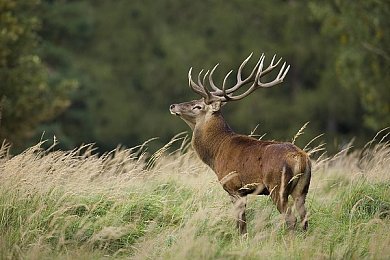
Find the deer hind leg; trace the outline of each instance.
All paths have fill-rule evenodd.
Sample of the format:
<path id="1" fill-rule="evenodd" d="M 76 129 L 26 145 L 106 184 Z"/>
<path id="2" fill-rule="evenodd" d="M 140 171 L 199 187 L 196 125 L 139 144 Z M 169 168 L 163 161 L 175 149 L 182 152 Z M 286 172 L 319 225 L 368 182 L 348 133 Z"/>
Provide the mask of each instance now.
<path id="1" fill-rule="evenodd" d="M 274 187 L 271 191 L 270 195 L 279 212 L 283 215 L 288 229 L 294 229 L 296 224 L 297 220 L 292 211 L 292 207 L 289 203 L 288 199 L 291 189 L 291 185 L 292 185 L 290 181 L 292 177 L 292 173 L 290 169 L 285 166 L 281 173 L 281 179 L 280 184 Z"/>
<path id="2" fill-rule="evenodd" d="M 300 218 L 302 228 L 307 231 L 308 223 L 308 214 L 305 206 L 305 202 L 310 182 L 310 179 L 306 178 L 307 179 L 303 178 L 299 180 L 299 181 L 291 194 L 294 200 L 294 204 Z"/>
<path id="3" fill-rule="evenodd" d="M 246 196 L 242 197 L 241 197 L 237 195 L 231 195 L 231 200 L 234 205 L 234 210 L 236 215 L 237 225 L 238 230 L 241 235 L 245 235 L 247 234 L 246 219 L 245 211 L 246 209 L 246 203 L 247 199 Z"/>
<path id="4" fill-rule="evenodd" d="M 288 194 L 280 189 L 274 188 L 270 194 L 272 199 L 278 210 L 283 216 L 286 223 L 288 229 L 294 229 L 297 220 L 292 211 L 292 208 L 290 204 L 289 206 L 288 199 Z"/>
<path id="5" fill-rule="evenodd" d="M 299 215 L 301 223 L 303 230 L 307 230 L 308 226 L 308 214 L 305 206 L 305 202 L 306 198 L 309 188 L 311 176 L 311 173 L 310 162 L 307 162 L 305 172 L 299 177 L 298 181 L 291 194 L 294 200 L 295 207 Z"/>
<path id="6" fill-rule="evenodd" d="M 294 197 L 294 201 L 295 207 L 299 215 L 301 223 L 302 228 L 306 231 L 308 226 L 307 213 L 305 205 L 306 194 L 301 194 L 301 195 L 295 198 Z"/>

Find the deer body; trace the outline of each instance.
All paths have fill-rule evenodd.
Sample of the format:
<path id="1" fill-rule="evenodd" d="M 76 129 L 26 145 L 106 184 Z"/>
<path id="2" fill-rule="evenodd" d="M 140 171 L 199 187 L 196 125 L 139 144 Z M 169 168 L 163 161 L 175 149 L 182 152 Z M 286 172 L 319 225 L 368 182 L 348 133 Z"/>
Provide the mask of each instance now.
<path id="1" fill-rule="evenodd" d="M 211 93 L 203 86 L 199 74 L 198 85 L 194 85 L 190 77 L 190 85 L 194 91 L 203 96 L 203 99 L 171 105 L 170 112 L 179 116 L 193 129 L 192 145 L 201 160 L 215 172 L 220 183 L 229 194 L 236 208 L 237 216 L 237 225 L 241 234 L 246 234 L 246 219 L 245 215 L 246 195 L 250 194 L 263 195 L 270 195 L 280 212 L 285 215 L 286 222 L 289 228 L 294 228 L 297 219 L 292 212 L 291 207 L 288 203 L 289 194 L 293 197 L 295 206 L 300 217 L 303 228 L 307 229 L 307 213 L 304 205 L 310 182 L 311 172 L 310 159 L 306 153 L 291 143 L 259 140 L 248 136 L 237 134 L 231 129 L 223 117 L 220 110 L 223 103 L 235 98 L 226 92 L 239 87 L 235 86 L 225 91 L 224 85 L 222 90 L 216 88 L 211 78 L 214 68 L 210 75 L 210 84 L 215 91 Z M 260 77 L 258 73 L 262 72 L 262 59 L 257 63 L 256 88 Z M 239 74 L 238 82 L 249 82 L 248 78 L 242 81 Z M 246 62 L 249 58 L 240 67 L 239 73 Z M 249 93 L 254 89 L 253 84 Z M 241 94 L 239 99 L 245 96 Z M 271 63 L 271 67 L 276 66 Z M 282 78 L 286 75 L 286 71 Z"/>
<path id="2" fill-rule="evenodd" d="M 282 171 L 291 176 L 286 176 L 287 182 L 294 176 L 302 172 L 306 169 L 307 157 L 306 153 L 291 143 L 283 143 L 279 142 L 258 140 L 254 138 L 234 133 L 226 123 L 221 115 L 214 115 L 205 125 L 195 127 L 192 141 L 192 145 L 203 162 L 210 166 L 224 186 L 225 190 L 230 194 L 239 193 L 239 189 L 243 188 L 245 185 L 256 184 L 256 183 L 265 185 L 264 192 L 267 193 L 278 185 L 280 185 Z M 253 188 L 252 192 L 256 191 Z M 232 176 L 230 179 L 229 174 Z"/>

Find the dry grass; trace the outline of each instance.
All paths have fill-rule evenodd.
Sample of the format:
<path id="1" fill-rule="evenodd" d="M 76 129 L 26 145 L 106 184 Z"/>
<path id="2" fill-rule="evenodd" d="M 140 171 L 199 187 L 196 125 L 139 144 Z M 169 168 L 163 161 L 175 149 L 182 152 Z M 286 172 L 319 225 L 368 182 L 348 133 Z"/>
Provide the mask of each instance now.
<path id="1" fill-rule="evenodd" d="M 55 151 L 55 145 L 44 150 L 42 142 L 15 156 L 9 156 L 7 144 L 3 144 L 0 150 L 0 259 L 24 258 L 29 259 L 96 259 L 109 257 L 143 259 L 258 259 L 265 256 L 272 259 L 298 259 L 359 258 L 384 259 L 390 257 L 390 146 L 378 136 L 361 151 L 346 149 L 334 156 L 319 155 L 322 150 L 321 144 L 313 148 L 306 147 L 317 158 L 307 205 L 310 212 L 310 225 L 307 233 L 295 232 L 290 234 L 283 227 L 281 218 L 267 196 L 250 196 L 248 203 L 248 239 L 243 239 L 236 232 L 231 206 L 227 195 L 220 186 L 214 174 L 202 164 L 188 146 L 187 139 L 182 133 L 153 155 L 147 157 L 146 144 L 129 149 L 119 148 L 102 156 L 95 155 L 93 145 L 87 145 L 71 151 Z M 168 154 L 171 143 L 177 143 L 180 148 Z"/>

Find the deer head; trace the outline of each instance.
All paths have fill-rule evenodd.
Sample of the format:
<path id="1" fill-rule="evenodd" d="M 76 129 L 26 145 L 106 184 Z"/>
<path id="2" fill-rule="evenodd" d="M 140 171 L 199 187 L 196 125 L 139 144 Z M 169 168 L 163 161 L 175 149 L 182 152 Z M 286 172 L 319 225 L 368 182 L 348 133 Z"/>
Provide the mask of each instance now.
<path id="1" fill-rule="evenodd" d="M 261 82 L 261 78 L 263 77 L 273 70 L 281 62 L 281 58 L 274 64 L 276 54 L 274 55 L 269 66 L 265 70 L 263 67 L 265 56 L 263 53 L 260 58 L 252 70 L 249 76 L 244 79 L 241 77 L 242 70 L 250 59 L 253 53 L 252 53 L 243 61 L 238 70 L 236 84 L 230 88 L 226 88 L 226 83 L 228 78 L 233 71 L 232 70 L 225 76 L 221 87 L 217 87 L 213 80 L 213 75 L 219 64 L 215 65 L 211 71 L 208 70 L 202 77 L 203 70 L 200 71 L 197 78 L 197 83 L 194 82 L 192 78 L 192 67 L 189 71 L 188 76 L 190 88 L 196 93 L 202 97 L 202 99 L 176 104 L 172 104 L 170 107 L 170 113 L 179 116 L 193 129 L 194 129 L 197 123 L 206 121 L 210 116 L 216 113 L 219 113 L 222 106 L 228 102 L 240 100 L 249 95 L 258 88 L 268 88 L 276 85 L 282 83 L 290 67 L 289 64 L 286 68 L 286 63 L 284 62 L 276 78 L 272 81 L 265 83 Z M 247 90 L 240 94 L 234 95 L 235 92 L 245 85 L 249 84 L 250 82 L 251 84 Z M 211 92 L 206 85 L 207 78 Z"/>

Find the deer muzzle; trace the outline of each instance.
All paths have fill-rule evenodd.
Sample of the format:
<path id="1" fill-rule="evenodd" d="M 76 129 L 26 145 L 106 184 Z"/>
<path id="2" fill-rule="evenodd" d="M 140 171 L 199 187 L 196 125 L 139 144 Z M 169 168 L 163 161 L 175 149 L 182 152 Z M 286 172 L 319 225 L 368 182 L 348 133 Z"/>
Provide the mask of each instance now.
<path id="1" fill-rule="evenodd" d="M 177 104 L 172 104 L 171 106 L 170 104 L 170 109 L 169 109 L 171 114 L 174 115 L 180 116 L 181 114 L 178 108 Z"/>

